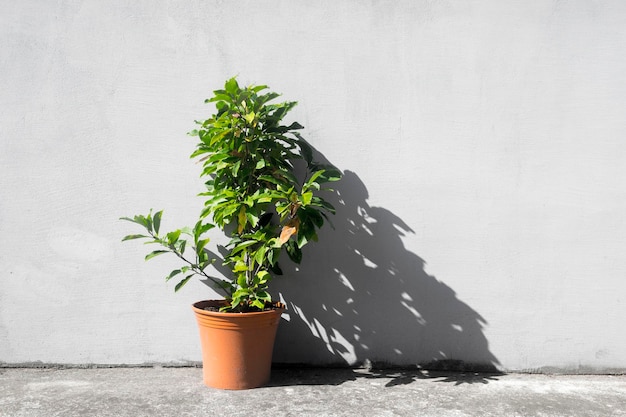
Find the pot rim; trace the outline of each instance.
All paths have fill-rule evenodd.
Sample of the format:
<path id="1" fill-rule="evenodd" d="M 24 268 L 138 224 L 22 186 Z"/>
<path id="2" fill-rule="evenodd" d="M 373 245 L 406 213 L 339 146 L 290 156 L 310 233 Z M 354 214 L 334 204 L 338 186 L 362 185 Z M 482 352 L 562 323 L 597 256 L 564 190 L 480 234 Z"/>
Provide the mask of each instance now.
<path id="1" fill-rule="evenodd" d="M 278 301 L 272 303 L 275 307 L 274 309 L 254 312 L 225 312 L 204 310 L 200 305 L 206 303 L 205 305 L 211 305 L 215 307 L 219 307 L 227 305 L 226 300 L 220 299 L 210 299 L 198 301 L 192 304 L 192 308 L 197 314 L 214 316 L 225 317 L 231 316 L 232 317 L 249 316 L 280 313 L 281 315 L 286 309 L 286 305 Z"/>

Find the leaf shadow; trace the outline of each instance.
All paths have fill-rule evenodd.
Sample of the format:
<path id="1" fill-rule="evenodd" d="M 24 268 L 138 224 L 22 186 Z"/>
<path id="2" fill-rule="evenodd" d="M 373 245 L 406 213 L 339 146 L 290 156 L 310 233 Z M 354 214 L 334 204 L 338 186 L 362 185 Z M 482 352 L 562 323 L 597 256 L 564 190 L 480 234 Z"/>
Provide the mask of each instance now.
<path id="1" fill-rule="evenodd" d="M 506 374 L 496 371 L 466 371 L 462 372 L 452 371 L 430 371 L 423 369 L 384 369 L 374 370 L 330 367 L 330 368 L 293 367 L 283 366 L 278 366 L 273 369 L 271 380 L 267 387 L 292 386 L 335 386 L 359 379 L 372 379 L 386 381 L 384 387 L 389 388 L 416 383 L 420 381 L 431 381 L 435 383 L 448 383 L 457 386 L 465 384 L 486 384 L 498 381 L 498 377 Z"/>

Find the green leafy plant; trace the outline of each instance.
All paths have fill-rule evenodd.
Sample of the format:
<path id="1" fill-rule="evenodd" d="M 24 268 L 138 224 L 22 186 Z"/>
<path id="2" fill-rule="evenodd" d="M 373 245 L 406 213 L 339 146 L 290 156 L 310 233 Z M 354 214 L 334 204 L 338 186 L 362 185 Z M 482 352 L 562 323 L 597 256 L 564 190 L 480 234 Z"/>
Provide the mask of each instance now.
<path id="1" fill-rule="evenodd" d="M 206 190 L 199 195 L 205 199 L 204 206 L 194 227 L 179 229 L 165 234 L 159 231 L 163 211 L 121 218 L 141 225 L 146 230 L 146 234 L 127 235 L 123 240 L 142 239 L 161 247 L 147 254 L 146 261 L 163 253 L 173 253 L 183 262 L 183 266 L 170 272 L 165 279 L 181 278 L 175 288 L 176 292 L 195 275 L 208 279 L 222 293 L 230 304 L 222 310 L 235 312 L 256 311 L 270 307 L 272 302 L 268 287 L 271 277 L 282 274 L 278 261 L 283 249 L 292 261 L 300 264 L 303 246 L 318 239 L 318 231 L 335 211 L 334 207 L 322 197 L 323 192 L 333 192 L 326 184 L 341 179 L 341 173 L 333 166 L 315 163 L 311 148 L 298 132 L 303 127 L 296 122 L 287 125 L 283 124 L 283 118 L 297 103 L 293 101 L 271 104 L 280 94 L 268 91 L 268 86 L 252 85 L 242 89 L 235 78 L 231 78 L 205 102 L 215 104 L 216 112 L 205 121 L 196 121 L 198 128 L 189 133 L 200 140 L 191 156 L 202 164 L 201 177 L 206 178 Z M 216 226 L 231 238 L 222 262 L 232 270 L 232 276 L 223 278 L 210 276 L 205 269 L 215 261 L 207 247 L 209 240 L 206 233 Z"/>

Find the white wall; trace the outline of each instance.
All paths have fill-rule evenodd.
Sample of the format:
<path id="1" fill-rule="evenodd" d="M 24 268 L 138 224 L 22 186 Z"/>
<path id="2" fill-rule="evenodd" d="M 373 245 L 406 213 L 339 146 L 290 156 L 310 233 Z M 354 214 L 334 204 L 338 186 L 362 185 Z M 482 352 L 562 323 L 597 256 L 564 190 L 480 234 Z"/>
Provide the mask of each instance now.
<path id="1" fill-rule="evenodd" d="M 2 2 L 0 34 L 0 362 L 88 364 L 188 363 L 201 359 L 190 303 L 213 295 L 201 282 L 193 282 L 178 294 L 162 279 L 174 260 L 143 261 L 144 248 L 135 242 L 119 243 L 120 237 L 137 229 L 116 219 L 155 207 L 165 209 L 164 227 L 192 224 L 202 202 L 194 196 L 201 190 L 198 167 L 187 160 L 194 142 L 184 134 L 212 110 L 202 102 L 232 74 L 243 83 L 264 83 L 300 104 L 293 117 L 306 126 L 305 135 L 323 156 L 346 172 L 335 230 L 326 229 L 318 246 L 309 246 L 299 274 L 275 281 L 275 291 L 289 303 L 289 321 L 282 322 L 274 360 L 282 362 L 358 364 L 367 359 L 407 365 L 443 358 L 492 365 L 505 370 L 613 371 L 626 369 L 626 280 L 626 187 L 626 2 L 495 1 L 442 2 L 418 1 L 162 1 L 43 1 Z"/>

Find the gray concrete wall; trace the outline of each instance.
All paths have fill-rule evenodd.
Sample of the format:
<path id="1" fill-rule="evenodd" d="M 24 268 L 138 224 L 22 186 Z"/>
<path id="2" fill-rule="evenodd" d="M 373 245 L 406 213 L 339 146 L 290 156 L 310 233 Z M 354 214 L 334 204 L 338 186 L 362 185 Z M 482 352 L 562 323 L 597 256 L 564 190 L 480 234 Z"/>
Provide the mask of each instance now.
<path id="1" fill-rule="evenodd" d="M 190 303 L 214 296 L 201 282 L 192 282 L 177 295 L 162 278 L 175 261 L 162 258 L 144 264 L 142 245 L 118 242 L 133 227 L 116 219 L 155 207 L 165 209 L 164 227 L 192 224 L 200 208 L 198 168 L 187 160 L 194 143 L 184 134 L 211 111 L 202 101 L 227 78 L 237 74 L 241 83 L 264 83 L 300 104 L 292 117 L 306 126 L 305 135 L 321 156 L 345 171 L 334 231 L 326 228 L 318 245 L 308 247 L 300 271 L 286 264 L 287 277 L 275 281 L 274 295 L 285 299 L 290 309 L 281 326 L 275 356 L 277 362 L 360 364 L 367 360 L 404 365 L 454 359 L 512 370 L 608 371 L 626 368 L 625 298 L 626 188 L 626 3 L 619 1 L 460 1 L 318 1 L 56 1 L 3 1 L 0 16 L 0 354 L 1 363 L 127 364 L 195 362 L 201 358 Z"/>

